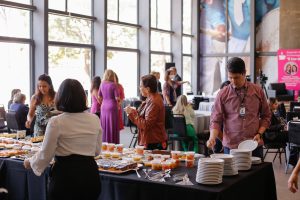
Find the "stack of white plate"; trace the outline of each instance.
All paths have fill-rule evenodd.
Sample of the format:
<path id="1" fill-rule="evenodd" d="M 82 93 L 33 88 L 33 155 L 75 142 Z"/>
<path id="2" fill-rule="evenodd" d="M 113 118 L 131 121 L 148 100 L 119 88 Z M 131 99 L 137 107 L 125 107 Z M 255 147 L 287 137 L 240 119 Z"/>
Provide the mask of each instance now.
<path id="1" fill-rule="evenodd" d="M 251 168 L 252 162 L 251 158 L 252 152 L 252 151 L 245 149 L 231 149 L 229 153 L 235 157 L 235 162 L 236 166 L 239 171 L 242 170 L 249 170 Z"/>
<path id="2" fill-rule="evenodd" d="M 233 155 L 225 154 L 214 154 L 210 155 L 211 157 L 212 158 L 216 158 L 225 160 L 224 161 L 224 174 L 222 175 L 227 176 L 231 176 L 236 175 L 238 174 L 238 170 L 235 164 L 235 157 Z"/>
<path id="3" fill-rule="evenodd" d="M 261 158 L 257 157 L 251 157 L 252 163 L 252 165 L 256 165 L 261 164 L 262 160 L 261 162 Z"/>
<path id="4" fill-rule="evenodd" d="M 198 162 L 198 168 L 196 176 L 196 182 L 203 184 L 212 185 L 218 184 L 222 183 L 222 179 L 224 168 L 224 160 L 220 159 L 212 158 L 200 158 Z"/>

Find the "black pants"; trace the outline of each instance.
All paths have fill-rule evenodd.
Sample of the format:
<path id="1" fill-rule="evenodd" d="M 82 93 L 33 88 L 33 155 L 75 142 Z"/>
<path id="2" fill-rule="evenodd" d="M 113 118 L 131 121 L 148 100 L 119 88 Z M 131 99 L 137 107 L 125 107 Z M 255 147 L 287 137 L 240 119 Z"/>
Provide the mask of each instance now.
<path id="1" fill-rule="evenodd" d="M 50 174 L 48 189 L 48 195 L 50 200 L 84 200 L 82 199 L 94 200 L 98 199 L 101 191 L 101 186 L 99 174 L 97 165 L 93 157 L 88 156 L 76 155 L 72 155 L 68 156 L 55 156 L 55 163 L 52 168 Z"/>

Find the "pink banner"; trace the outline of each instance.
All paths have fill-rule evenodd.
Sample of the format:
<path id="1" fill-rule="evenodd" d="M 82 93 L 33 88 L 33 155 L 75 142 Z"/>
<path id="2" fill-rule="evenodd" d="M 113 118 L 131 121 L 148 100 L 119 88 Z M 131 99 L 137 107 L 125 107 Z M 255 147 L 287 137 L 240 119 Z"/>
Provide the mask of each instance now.
<path id="1" fill-rule="evenodd" d="M 277 53 L 278 59 L 278 82 L 283 82 L 286 84 L 286 88 L 290 90 L 295 90 L 295 100 L 298 96 L 298 90 L 300 90 L 300 68 L 299 70 L 300 64 L 300 49 L 279 49 Z"/>

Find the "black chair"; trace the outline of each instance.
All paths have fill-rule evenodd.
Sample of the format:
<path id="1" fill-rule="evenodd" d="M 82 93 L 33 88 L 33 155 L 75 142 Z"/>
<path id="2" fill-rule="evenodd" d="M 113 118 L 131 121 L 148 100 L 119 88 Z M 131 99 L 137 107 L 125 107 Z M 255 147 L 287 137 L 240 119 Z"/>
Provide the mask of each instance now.
<path id="1" fill-rule="evenodd" d="M 286 119 L 286 109 L 284 103 L 280 103 L 278 106 L 278 112 L 280 116 L 281 117 L 285 119 Z"/>
<path id="2" fill-rule="evenodd" d="M 201 133 L 197 133 L 198 143 L 198 144 L 203 146 L 204 151 L 204 155 L 207 156 L 209 155 L 208 147 L 207 149 L 206 143 L 208 140 L 210 135 L 210 131 L 208 130 L 203 130 L 205 131 Z"/>
<path id="3" fill-rule="evenodd" d="M 0 104 L 0 118 L 1 118 L 5 119 L 3 120 L 6 121 L 6 113 L 5 108 L 3 104 Z"/>
<path id="4" fill-rule="evenodd" d="M 5 123 L 5 122 L 4 118 L 0 118 L 0 133 L 7 132 L 8 132 L 7 127 Z"/>
<path id="5" fill-rule="evenodd" d="M 294 99 L 294 91 L 292 90 L 287 90 L 286 87 L 285 83 L 270 83 L 270 85 L 268 87 L 267 93 L 269 98 L 272 97 L 276 98 L 279 101 L 293 101 Z"/>
<path id="6" fill-rule="evenodd" d="M 173 144 L 174 141 L 187 142 L 189 145 L 188 144 L 188 149 L 190 149 L 190 145 L 192 142 L 193 144 L 193 138 L 189 137 L 187 134 L 187 130 L 186 123 L 184 115 L 178 114 L 173 114 L 172 121 L 173 121 L 172 126 L 172 134 L 169 134 L 168 143 L 170 145 L 172 145 L 172 148 L 170 149 L 173 149 Z"/>
<path id="7" fill-rule="evenodd" d="M 138 137 L 138 130 L 137 126 L 128 119 L 128 123 L 130 128 L 130 131 L 133 135 L 129 145 L 129 149 L 131 147 L 135 147 L 137 143 Z M 134 101 L 130 104 L 133 106 L 136 108 L 137 108 L 141 105 L 142 101 L 138 100 L 136 101 Z"/>
<path id="8" fill-rule="evenodd" d="M 290 112 L 294 112 L 295 111 L 294 108 L 296 107 L 300 107 L 300 102 L 291 101 L 290 104 Z"/>
<path id="9" fill-rule="evenodd" d="M 200 102 L 204 102 L 202 101 L 207 102 L 209 102 L 209 99 L 205 97 L 194 97 L 192 101 L 193 103 L 193 108 L 194 110 L 198 110 Z"/>
<path id="10" fill-rule="evenodd" d="M 18 121 L 16 116 L 16 112 L 10 111 L 6 113 L 6 117 L 8 132 L 17 132 L 15 131 L 20 130 L 19 122 Z"/>
<path id="11" fill-rule="evenodd" d="M 173 116 L 172 107 L 168 106 L 164 106 L 165 110 L 165 128 L 167 131 L 168 133 L 168 130 L 171 130 L 173 126 Z"/>
<path id="12" fill-rule="evenodd" d="M 267 131 L 263 134 L 264 148 L 266 151 L 263 157 L 263 160 L 265 160 L 266 155 L 269 153 L 275 153 L 275 155 L 273 159 L 273 163 L 274 162 L 278 154 L 279 156 L 279 160 L 281 165 L 281 153 L 284 153 L 285 161 L 286 163 L 287 161 L 286 150 L 286 146 L 288 134 L 287 131 Z M 274 149 L 277 151 L 268 151 L 271 150 Z"/>
<path id="13" fill-rule="evenodd" d="M 288 147 L 290 152 L 292 149 L 292 148 L 297 150 L 298 154 L 298 158 L 299 160 L 300 146 L 300 122 L 296 122 L 290 121 L 288 124 Z M 289 164 L 288 164 L 290 159 L 289 156 L 286 165 L 285 173 L 287 173 L 288 168 Z"/>
<path id="14" fill-rule="evenodd" d="M 297 118 L 300 119 L 300 112 L 287 112 L 286 115 L 286 121 L 288 122 L 293 120 L 293 118 Z"/>

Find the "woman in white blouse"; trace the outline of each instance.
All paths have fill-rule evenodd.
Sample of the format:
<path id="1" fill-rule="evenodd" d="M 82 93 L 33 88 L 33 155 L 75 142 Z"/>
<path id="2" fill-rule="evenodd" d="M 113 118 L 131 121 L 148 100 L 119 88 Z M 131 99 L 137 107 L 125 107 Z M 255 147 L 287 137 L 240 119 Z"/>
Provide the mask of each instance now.
<path id="1" fill-rule="evenodd" d="M 194 151 L 197 152 L 198 152 L 198 140 L 194 127 L 194 122 L 195 114 L 193 109 L 191 105 L 189 103 L 188 105 L 187 97 L 184 95 L 182 95 L 177 98 L 177 101 L 175 105 L 172 110 L 174 114 L 181 114 L 185 116 L 186 123 L 187 129 L 187 135 L 192 138 L 193 138 L 194 147 Z M 188 144 L 187 144 L 184 142 L 182 142 L 182 144 L 184 151 L 188 151 Z"/>
<path id="2" fill-rule="evenodd" d="M 39 177 L 49 165 L 54 156 L 55 162 L 51 168 L 50 175 L 50 180 L 48 188 L 49 199 L 97 199 L 101 191 L 101 184 L 97 165 L 93 157 L 100 153 L 102 138 L 102 132 L 99 126 L 99 118 L 95 115 L 85 112 L 87 108 L 86 103 L 86 96 L 83 87 L 77 80 L 71 79 L 66 79 L 61 84 L 55 98 L 55 103 L 57 110 L 64 112 L 57 116 L 51 118 L 46 128 L 45 136 L 41 150 L 29 159 L 24 161 L 25 168 L 30 169 Z"/>

